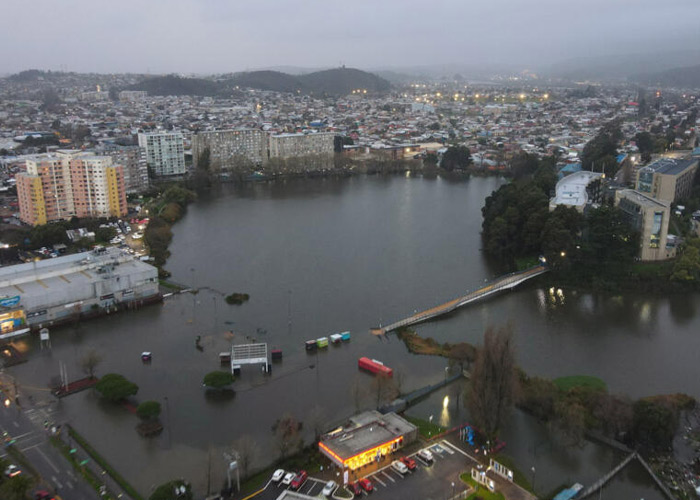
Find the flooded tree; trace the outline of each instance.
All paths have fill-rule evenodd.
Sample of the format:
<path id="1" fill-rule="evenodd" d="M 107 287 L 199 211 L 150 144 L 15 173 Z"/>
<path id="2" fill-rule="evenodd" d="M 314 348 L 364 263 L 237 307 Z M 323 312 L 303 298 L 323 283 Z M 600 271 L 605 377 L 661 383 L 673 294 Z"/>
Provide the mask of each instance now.
<path id="1" fill-rule="evenodd" d="M 92 348 L 81 357 L 79 362 L 81 370 L 88 376 L 91 378 L 95 378 L 95 373 L 96 367 L 100 364 L 102 360 L 102 356 Z"/>
<path id="2" fill-rule="evenodd" d="M 302 444 L 302 438 L 301 433 L 302 423 L 297 420 L 291 413 L 285 413 L 282 417 L 278 419 L 272 427 L 272 431 L 274 436 L 277 447 L 280 453 L 280 457 L 283 459 L 299 450 Z"/>
<path id="3" fill-rule="evenodd" d="M 319 438 L 323 429 L 324 424 L 326 421 L 326 413 L 324 409 L 318 405 L 314 405 L 311 409 L 308 416 L 307 421 L 314 433 L 315 440 L 316 442 Z"/>
<path id="4" fill-rule="evenodd" d="M 129 396 L 135 395 L 138 391 L 138 386 L 131 382 L 121 375 L 112 373 L 103 376 L 95 386 L 96 390 L 101 393 L 103 397 L 113 402 L 118 402 Z"/>
<path id="5" fill-rule="evenodd" d="M 489 326 L 486 330 L 484 336 L 484 344 L 478 348 L 469 386 L 467 392 L 466 403 L 475 425 L 480 428 L 487 438 L 493 440 L 498 434 L 514 404 L 517 382 L 512 326 L 508 325 L 500 328 Z"/>
<path id="6" fill-rule="evenodd" d="M 381 375 L 377 375 L 372 380 L 370 387 L 371 393 L 376 401 L 376 408 L 379 408 L 383 404 L 390 402 L 396 398 L 399 393 L 395 381 L 391 378 Z"/>
<path id="7" fill-rule="evenodd" d="M 356 413 L 360 411 L 363 407 L 366 394 L 366 390 L 365 385 L 363 381 L 359 376 L 355 376 L 350 386 L 351 397 L 353 401 L 354 407 Z"/>
<path id="8" fill-rule="evenodd" d="M 243 478 L 247 477 L 250 466 L 255 460 L 259 451 L 258 443 L 249 435 L 243 435 L 234 441 L 233 445 L 233 449 L 237 457 L 238 464 L 240 468 Z"/>

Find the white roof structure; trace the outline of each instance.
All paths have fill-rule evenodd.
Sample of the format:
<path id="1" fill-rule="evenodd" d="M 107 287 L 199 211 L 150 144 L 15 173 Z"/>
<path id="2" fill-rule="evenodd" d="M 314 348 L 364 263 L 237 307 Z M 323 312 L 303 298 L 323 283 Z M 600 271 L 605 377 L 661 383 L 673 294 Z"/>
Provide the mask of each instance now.
<path id="1" fill-rule="evenodd" d="M 593 181 L 602 177 L 601 173 L 586 171 L 579 171 L 565 177 L 558 181 L 556 185 L 556 195 L 550 202 L 550 210 L 559 205 L 563 205 L 572 207 L 583 210 L 588 201 L 587 186 Z"/>

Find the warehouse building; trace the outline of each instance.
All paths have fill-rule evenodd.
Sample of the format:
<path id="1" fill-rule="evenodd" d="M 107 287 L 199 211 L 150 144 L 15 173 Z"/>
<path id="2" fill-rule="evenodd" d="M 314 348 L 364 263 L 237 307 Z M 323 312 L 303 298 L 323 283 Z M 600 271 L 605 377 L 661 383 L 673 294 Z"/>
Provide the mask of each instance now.
<path id="1" fill-rule="evenodd" d="M 365 465 L 379 461 L 397 451 L 417 439 L 417 427 L 394 413 L 381 414 L 377 411 L 368 411 L 352 417 L 347 425 L 338 428 L 323 436 L 318 444 L 320 451 L 334 463 L 337 467 L 353 471 Z"/>
<path id="2" fill-rule="evenodd" d="M 98 247 L 93 251 L 0 268 L 0 323 L 3 328 L 3 335 L 10 336 L 26 328 L 55 325 L 74 320 L 84 315 L 96 315 L 160 300 L 156 268 L 117 248 L 106 248 Z"/>

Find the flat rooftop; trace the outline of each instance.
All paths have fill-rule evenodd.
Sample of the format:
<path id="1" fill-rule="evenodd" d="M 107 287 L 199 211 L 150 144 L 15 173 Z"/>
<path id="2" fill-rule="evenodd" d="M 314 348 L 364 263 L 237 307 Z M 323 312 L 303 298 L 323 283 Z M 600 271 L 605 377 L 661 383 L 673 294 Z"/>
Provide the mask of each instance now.
<path id="1" fill-rule="evenodd" d="M 655 161 L 646 167 L 643 168 L 652 168 L 656 173 L 668 175 L 678 175 L 698 162 L 698 158 L 686 158 L 682 159 L 672 158 L 662 158 Z"/>
<path id="2" fill-rule="evenodd" d="M 601 173 L 586 171 L 579 171 L 564 177 L 556 184 L 556 194 L 551 203 L 556 205 L 583 206 L 587 203 L 588 198 L 586 188 L 591 182 L 602 177 Z"/>
<path id="3" fill-rule="evenodd" d="M 345 459 L 407 434 L 415 430 L 415 426 L 394 413 L 382 414 L 376 411 L 368 411 L 355 416 L 350 419 L 351 424 L 335 432 L 332 436 L 323 438 L 321 441 L 335 453 Z"/>
<path id="4" fill-rule="evenodd" d="M 636 203 L 641 206 L 655 208 L 668 208 L 671 206 L 669 204 L 660 200 L 653 198 L 633 189 L 623 189 L 618 191 L 620 197 L 630 200 Z"/>

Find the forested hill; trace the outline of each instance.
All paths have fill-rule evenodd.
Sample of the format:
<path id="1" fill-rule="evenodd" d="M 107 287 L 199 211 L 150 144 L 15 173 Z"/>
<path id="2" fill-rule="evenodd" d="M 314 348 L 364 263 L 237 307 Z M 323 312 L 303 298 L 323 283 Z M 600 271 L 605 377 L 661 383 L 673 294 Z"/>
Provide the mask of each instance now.
<path id="1" fill-rule="evenodd" d="M 173 75 L 150 77 L 128 87 L 127 90 L 145 90 L 151 95 L 169 95 L 228 96 L 235 92 L 238 87 L 281 92 L 320 95 L 345 95 L 358 88 L 371 94 L 382 93 L 389 90 L 390 83 L 374 74 L 352 68 L 337 68 L 297 76 L 277 71 L 258 71 L 233 74 L 230 78 L 215 80 L 196 78 L 186 78 Z"/>
<path id="2" fill-rule="evenodd" d="M 639 74 L 632 78 L 633 81 L 649 85 L 665 87 L 696 88 L 700 88 L 700 65 L 694 65 L 696 66 L 680 67 L 659 72 Z"/>

